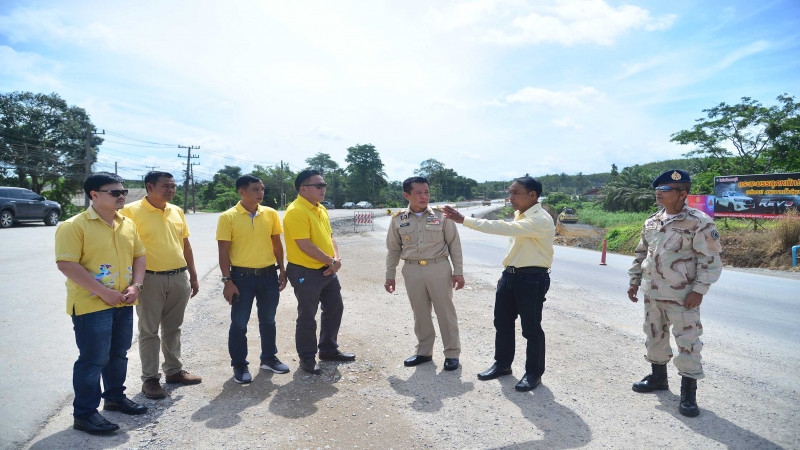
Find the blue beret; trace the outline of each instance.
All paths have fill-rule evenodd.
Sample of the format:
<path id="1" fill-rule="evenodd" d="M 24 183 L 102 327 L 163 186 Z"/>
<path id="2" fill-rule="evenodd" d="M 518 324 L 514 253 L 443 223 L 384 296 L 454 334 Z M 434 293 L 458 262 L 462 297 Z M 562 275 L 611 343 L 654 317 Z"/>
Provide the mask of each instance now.
<path id="1" fill-rule="evenodd" d="M 670 170 L 665 172 L 660 175 L 654 180 L 652 184 L 653 188 L 663 184 L 674 183 L 691 183 L 690 175 L 686 172 L 682 170 Z"/>

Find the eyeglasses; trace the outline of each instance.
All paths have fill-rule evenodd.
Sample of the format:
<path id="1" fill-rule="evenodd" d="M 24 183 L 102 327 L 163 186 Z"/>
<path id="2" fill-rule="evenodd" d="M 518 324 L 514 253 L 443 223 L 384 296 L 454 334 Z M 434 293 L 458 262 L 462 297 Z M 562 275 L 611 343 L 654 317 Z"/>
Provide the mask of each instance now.
<path id="1" fill-rule="evenodd" d="M 318 189 L 326 189 L 328 185 L 326 184 L 328 183 L 319 183 L 317 184 L 310 184 L 300 185 L 303 186 L 312 186 L 317 188 Z"/>
<path id="2" fill-rule="evenodd" d="M 128 192 L 130 192 L 126 189 L 122 189 L 124 190 L 97 190 L 94 192 L 105 192 L 110 194 L 111 196 L 116 197 L 123 196 L 127 196 Z"/>
<path id="3" fill-rule="evenodd" d="M 656 191 L 665 192 L 669 192 L 677 190 L 681 190 L 670 186 L 664 185 L 663 185 L 655 188 Z"/>

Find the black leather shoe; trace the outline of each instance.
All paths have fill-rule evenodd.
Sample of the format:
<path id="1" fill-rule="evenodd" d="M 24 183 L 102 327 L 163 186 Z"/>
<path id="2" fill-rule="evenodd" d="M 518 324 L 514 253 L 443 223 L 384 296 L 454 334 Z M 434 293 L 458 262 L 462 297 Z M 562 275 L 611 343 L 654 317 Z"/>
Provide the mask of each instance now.
<path id="1" fill-rule="evenodd" d="M 110 411 L 118 411 L 130 415 L 138 415 L 146 413 L 149 410 L 146 406 L 138 404 L 127 398 L 123 398 L 121 401 L 117 402 L 105 400 L 103 409 Z"/>
<path id="2" fill-rule="evenodd" d="M 700 412 L 696 400 L 697 380 L 689 377 L 682 377 L 681 394 L 679 409 L 680 414 L 689 417 L 694 417 L 698 416 Z"/>
<path id="3" fill-rule="evenodd" d="M 521 379 L 515 386 L 515 390 L 523 392 L 528 391 L 535 389 L 541 382 L 541 377 L 537 377 L 535 378 L 531 377 L 526 373 Z"/>
<path id="4" fill-rule="evenodd" d="M 114 432 L 120 428 L 118 425 L 111 422 L 98 413 L 95 412 L 91 415 L 82 419 L 74 418 L 74 424 L 72 428 L 92 434 L 106 434 Z"/>
<path id="5" fill-rule="evenodd" d="M 320 374 L 321 372 L 320 366 L 316 362 L 314 359 L 301 359 L 299 364 L 300 368 L 309 373 L 314 374 Z"/>
<path id="6" fill-rule="evenodd" d="M 325 361 L 343 361 L 347 362 L 350 361 L 354 361 L 356 358 L 355 354 L 351 353 L 345 353 L 338 350 L 331 352 L 319 353 L 319 359 Z"/>
<path id="7" fill-rule="evenodd" d="M 414 355 L 404 360 L 404 366 L 409 367 L 415 366 L 423 363 L 432 361 L 432 356 Z"/>
<path id="8" fill-rule="evenodd" d="M 459 359 L 457 358 L 445 358 L 444 365 L 444 370 L 448 371 L 452 371 L 457 369 L 459 366 Z"/>
<path id="9" fill-rule="evenodd" d="M 639 382 L 634 383 L 632 386 L 632 390 L 636 392 L 643 393 L 652 392 L 656 390 L 669 390 L 668 381 L 667 368 L 666 364 L 651 364 L 652 369 L 652 373 L 646 376 Z"/>
<path id="10" fill-rule="evenodd" d="M 499 367 L 496 362 L 490 368 L 485 371 L 478 374 L 478 380 L 489 380 L 494 379 L 500 376 L 507 375 L 511 375 L 512 371 L 511 367 Z"/>

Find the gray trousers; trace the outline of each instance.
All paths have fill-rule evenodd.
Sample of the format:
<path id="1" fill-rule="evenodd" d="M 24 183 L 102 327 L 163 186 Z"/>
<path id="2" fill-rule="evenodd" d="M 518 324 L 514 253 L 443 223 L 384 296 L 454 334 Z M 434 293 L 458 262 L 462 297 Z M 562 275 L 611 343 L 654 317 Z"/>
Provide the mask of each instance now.
<path id="1" fill-rule="evenodd" d="M 321 353 L 335 352 L 338 347 L 337 338 L 343 312 L 343 303 L 341 293 L 341 287 L 337 275 L 323 276 L 324 269 L 312 269 L 291 263 L 287 263 L 287 278 L 292 286 L 298 302 L 298 317 L 296 323 L 296 346 L 298 354 L 301 359 L 307 359 L 314 358 L 318 348 Z M 316 312 L 321 305 L 319 342 L 317 341 L 316 324 Z"/>

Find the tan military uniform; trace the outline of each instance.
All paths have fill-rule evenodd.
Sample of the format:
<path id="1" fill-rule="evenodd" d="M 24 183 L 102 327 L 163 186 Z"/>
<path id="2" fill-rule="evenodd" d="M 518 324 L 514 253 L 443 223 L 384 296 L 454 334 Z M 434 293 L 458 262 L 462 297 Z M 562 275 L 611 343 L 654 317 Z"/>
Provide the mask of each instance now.
<path id="1" fill-rule="evenodd" d="M 718 280 L 722 269 L 720 239 L 713 220 L 703 212 L 686 206 L 675 216 L 668 219 L 663 209 L 646 220 L 641 233 L 641 239 L 635 251 L 636 257 L 629 272 L 631 285 L 642 285 L 646 315 L 643 328 L 646 335 L 647 361 L 657 364 L 666 364 L 673 355 L 669 340 L 669 328 L 671 324 L 679 352 L 674 361 L 682 376 L 700 379 L 704 377 L 701 357 L 702 343 L 699 338 L 703 331 L 699 308 L 685 309 L 682 304 L 691 291 L 706 295 L 710 285 Z"/>
<path id="2" fill-rule="evenodd" d="M 418 341 L 416 355 L 432 356 L 435 333 L 431 316 L 432 306 L 435 311 L 443 341 L 445 358 L 458 358 L 460 354 L 460 342 L 456 312 L 452 300 L 453 292 L 452 275 L 463 275 L 463 262 L 460 240 L 455 222 L 444 218 L 444 214 L 440 209 L 429 207 L 419 216 L 407 209 L 395 213 L 391 220 L 387 238 L 386 280 L 395 280 L 396 268 L 400 259 L 405 261 L 402 272 L 415 320 L 415 331 Z"/>

